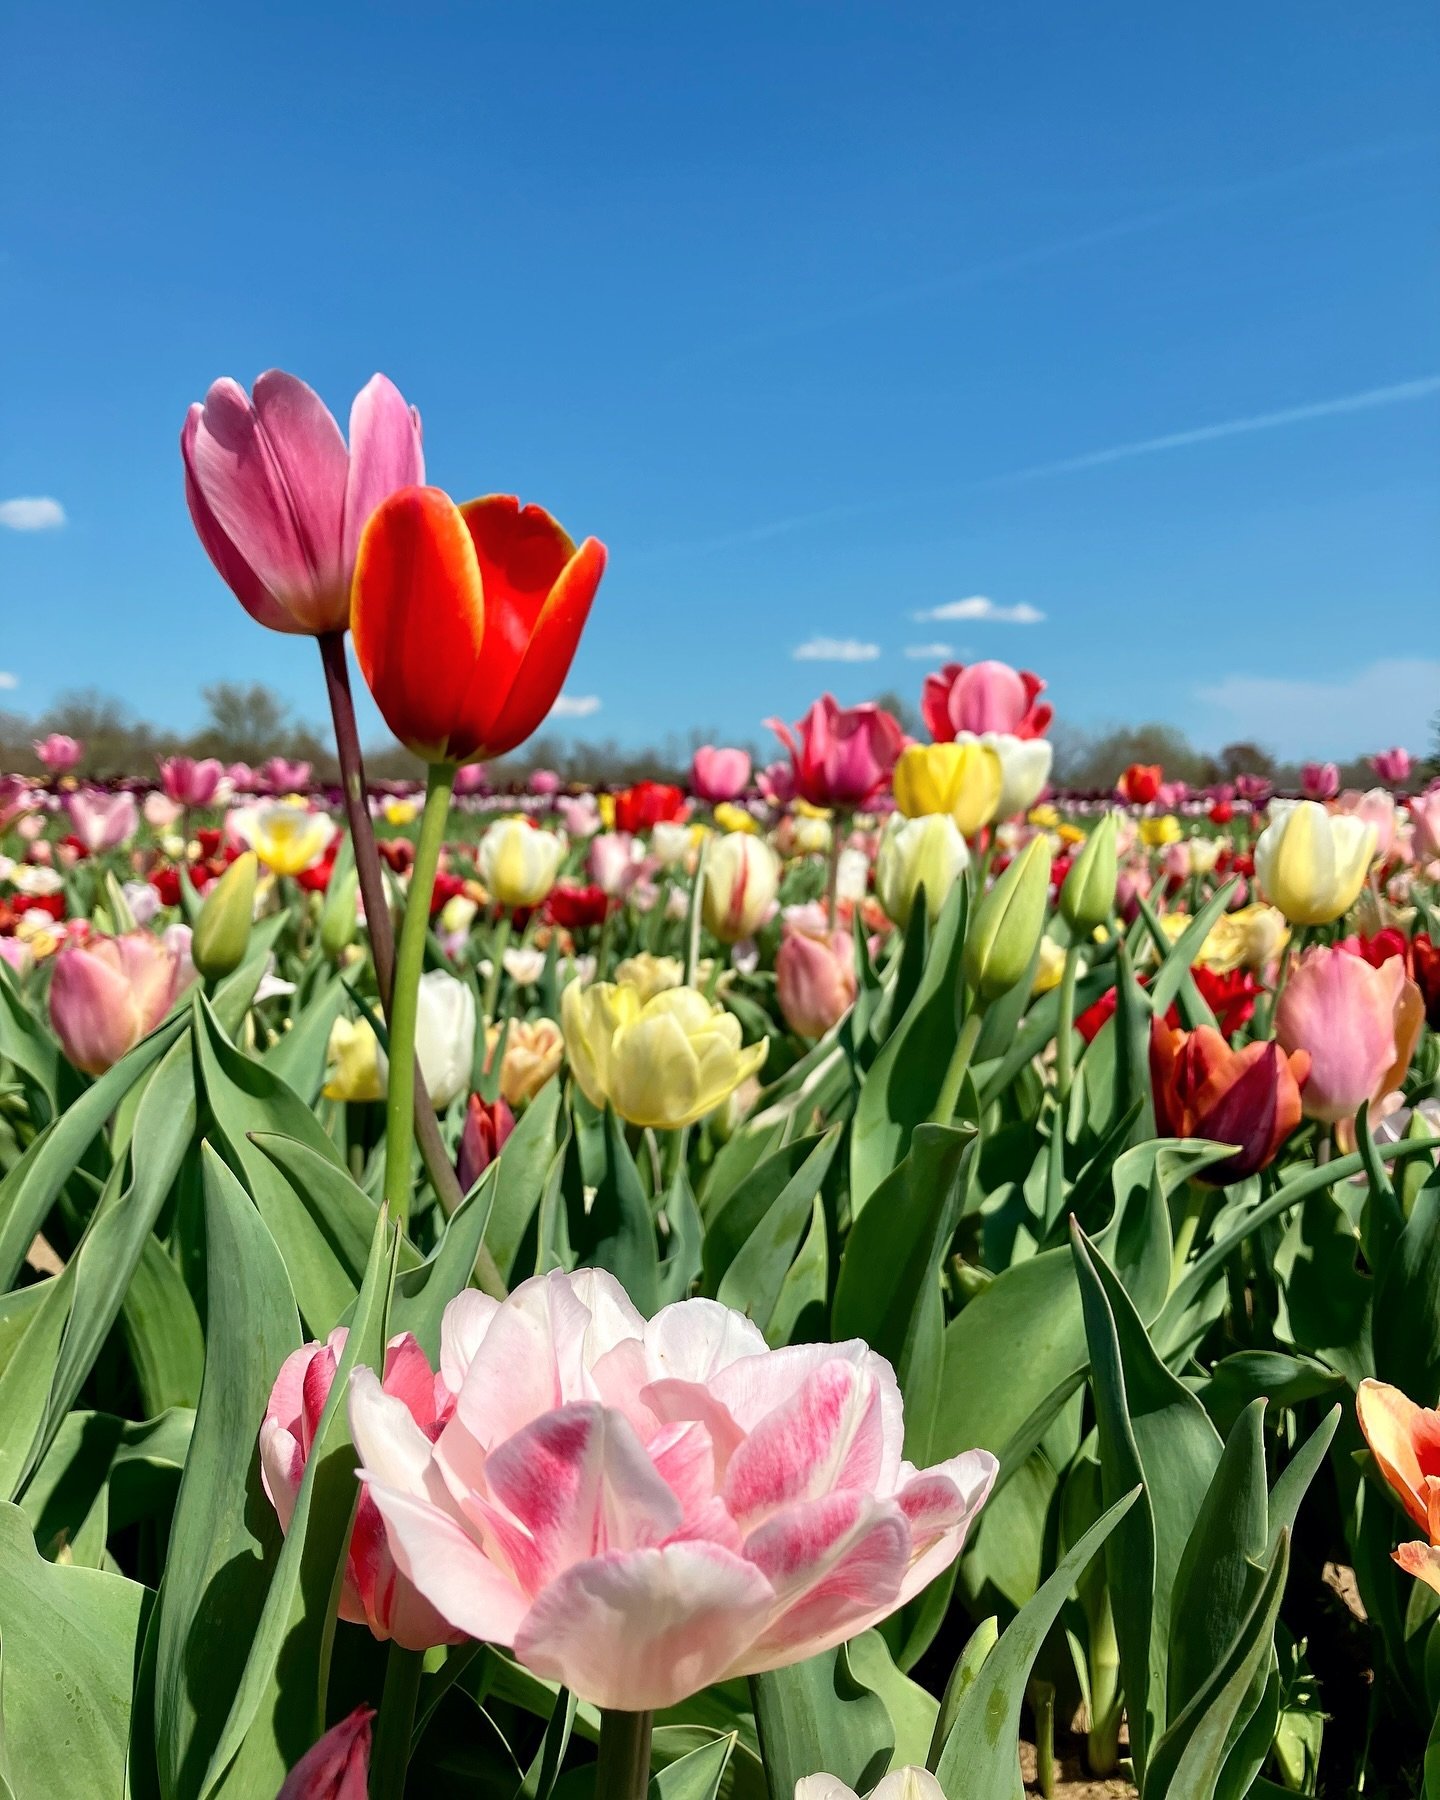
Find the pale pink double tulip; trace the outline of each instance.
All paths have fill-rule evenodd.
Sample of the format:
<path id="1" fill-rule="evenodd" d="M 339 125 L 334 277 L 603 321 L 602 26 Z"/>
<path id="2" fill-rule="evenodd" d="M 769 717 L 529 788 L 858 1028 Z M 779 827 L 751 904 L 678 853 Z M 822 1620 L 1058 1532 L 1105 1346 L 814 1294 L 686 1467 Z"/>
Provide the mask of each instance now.
<path id="1" fill-rule="evenodd" d="M 57 955 L 49 995 L 50 1019 L 68 1060 L 78 1069 L 96 1076 L 110 1067 L 162 1021 L 192 973 L 178 944 L 168 943 L 141 930 L 114 937 L 92 936 L 84 943 L 68 946 Z"/>
<path id="2" fill-rule="evenodd" d="M 1334 799 L 1340 791 L 1340 776 L 1338 766 L 1332 762 L 1305 762 L 1301 772 L 1301 791 L 1305 799 L 1322 803 Z"/>
<path id="3" fill-rule="evenodd" d="M 854 1004 L 858 990 L 854 937 L 849 929 L 826 930 L 822 913 L 818 923 L 787 921 L 776 959 L 776 976 L 779 1005 L 788 1027 L 802 1037 L 813 1039 L 821 1036 L 839 1022 Z"/>
<path id="4" fill-rule="evenodd" d="M 988 660 L 968 665 L 952 662 L 924 679 L 920 712 L 935 742 L 953 741 L 959 733 L 1000 733 L 1028 739 L 1043 736 L 1054 714 L 1050 704 L 1036 704 L 1047 683 L 1029 671 L 1018 671 L 999 660 Z"/>
<path id="5" fill-rule="evenodd" d="M 1384 861 L 1389 855 L 1394 844 L 1396 828 L 1396 808 L 1393 796 L 1380 787 L 1363 791 L 1350 789 L 1342 792 L 1335 804 L 1335 809 L 1344 814 L 1355 817 L 1374 826 L 1376 834 L 1375 860 Z"/>
<path id="6" fill-rule="evenodd" d="M 197 759 L 186 756 L 173 756 L 160 762 L 160 774 L 165 796 L 182 808 L 206 807 L 214 803 L 225 776 L 224 765 L 216 758 Z"/>
<path id="7" fill-rule="evenodd" d="M 851 808 L 863 806 L 880 792 L 889 780 L 905 742 L 904 732 L 892 715 L 870 702 L 845 709 L 828 692 L 815 702 L 795 728 L 773 717 L 766 721 L 791 754 L 795 793 L 815 806 Z"/>
<path id="8" fill-rule="evenodd" d="M 501 1303 L 468 1289 L 445 1309 L 440 1368 L 456 1409 L 434 1439 L 368 1369 L 353 1373 L 348 1414 L 366 1488 L 382 1516 L 395 1564 L 456 1631 L 511 1649 L 527 1668 L 601 1707 L 643 1711 L 674 1705 L 712 1682 L 781 1667 L 849 1639 L 890 1615 L 952 1563 L 995 1478 L 996 1459 L 976 1449 L 922 1472 L 903 1460 L 903 1401 L 890 1366 L 860 1342 L 769 1349 L 754 1324 L 715 1302 L 696 1298 L 665 1308 L 647 1323 L 609 1273 L 587 1269 L 528 1280 Z"/>
<path id="9" fill-rule="evenodd" d="M 1402 957 L 1391 957 L 1377 967 L 1342 947 L 1314 947 L 1304 955 L 1290 976 L 1275 1012 L 1275 1036 L 1286 1051 L 1305 1050 L 1310 1054 L 1310 1070 L 1301 1094 L 1304 1115 L 1336 1125 L 1351 1121 L 1363 1103 L 1377 1104 L 1400 1085 L 1411 1060 L 1424 1016 L 1423 1000 L 1415 983 L 1407 978 Z"/>
<path id="10" fill-rule="evenodd" d="M 351 578 L 361 531 L 375 508 L 395 490 L 425 481 L 419 417 L 388 379 L 378 374 L 358 393 L 351 410 L 349 448 L 328 408 L 304 382 L 280 370 L 261 374 L 250 396 L 232 378 L 219 379 L 188 413 L 181 436 L 187 502 L 199 537 L 217 571 L 257 622 L 276 630 L 307 635 L 346 630 L 349 622 Z"/>
<path id="11" fill-rule="evenodd" d="M 41 764 L 54 776 L 69 772 L 77 766 L 84 752 L 83 743 L 68 735 L 61 733 L 50 733 L 45 738 L 34 741 L 33 748 Z"/>
<path id="12" fill-rule="evenodd" d="M 1382 782 L 1400 786 L 1408 780 L 1414 766 L 1412 756 L 1400 746 L 1378 753 L 1371 757 L 1371 765 Z"/>
<path id="13" fill-rule="evenodd" d="M 690 773 L 690 788 L 695 797 L 712 805 L 736 800 L 746 791 L 750 782 L 752 765 L 749 754 L 742 749 L 704 745 L 695 750 Z"/>
<path id="14" fill-rule="evenodd" d="M 282 1365 L 269 1398 L 259 1437 L 261 1481 L 284 1531 L 288 1531 L 304 1472 L 349 1333 L 339 1326 L 324 1343 L 310 1342 L 291 1354 Z M 416 1650 L 459 1640 L 463 1633 L 451 1628 L 397 1568 L 372 1498 L 362 1489 L 349 1549 L 339 1608 L 341 1619 L 368 1625 L 374 1635 Z M 438 1435 L 454 1406 L 454 1397 L 441 1376 L 434 1375 L 415 1337 L 405 1332 L 387 1344 L 383 1377 L 377 1388 L 390 1404 L 401 1407 L 422 1440 L 428 1443 Z"/>
<path id="15" fill-rule="evenodd" d="M 68 795 L 66 806 L 76 835 L 90 854 L 100 854 L 117 848 L 134 835 L 139 825 L 139 816 L 134 797 L 128 792 L 108 794 L 100 790 L 82 789 Z"/>

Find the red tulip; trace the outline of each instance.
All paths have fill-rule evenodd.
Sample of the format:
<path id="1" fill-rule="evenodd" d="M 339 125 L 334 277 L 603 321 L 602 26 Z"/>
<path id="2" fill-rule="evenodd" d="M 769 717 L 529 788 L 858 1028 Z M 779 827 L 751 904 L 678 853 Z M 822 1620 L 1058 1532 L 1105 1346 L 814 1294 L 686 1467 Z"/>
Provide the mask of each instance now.
<path id="1" fill-rule="evenodd" d="M 683 792 L 679 787 L 650 780 L 644 780 L 614 794 L 616 831 L 633 835 L 650 830 L 657 824 L 684 820 L 689 813 Z"/>
<path id="2" fill-rule="evenodd" d="M 462 1189 L 468 1192 L 499 1154 L 516 1124 L 513 1112 L 503 1097 L 487 1104 L 478 1094 L 471 1094 L 461 1137 L 457 1161 L 457 1174 Z"/>
<path id="3" fill-rule="evenodd" d="M 1412 941 L 1411 950 L 1414 980 L 1422 996 L 1427 1022 L 1433 1030 L 1440 1030 L 1440 945 L 1434 944 L 1428 933 L 1418 933 Z"/>
<path id="4" fill-rule="evenodd" d="M 1148 805 L 1155 800 L 1162 782 L 1162 767 L 1158 764 L 1150 765 L 1132 763 L 1123 772 L 1117 784 L 1117 790 L 1122 799 L 1134 805 Z"/>
<path id="5" fill-rule="evenodd" d="M 410 487 L 391 495 L 373 513 L 361 539 L 352 596 L 352 628 L 357 659 L 382 715 L 398 739 L 428 763 L 462 762 L 503 755 L 529 737 L 552 709 L 567 674 L 605 565 L 606 549 L 592 537 L 578 547 L 547 512 L 506 496 L 491 495 L 458 507 L 439 488 Z"/>
<path id="6" fill-rule="evenodd" d="M 1213 1028 L 1202 1026 L 1193 1031 L 1173 1030 L 1156 1018 L 1151 1023 L 1150 1065 L 1157 1126 L 1162 1135 L 1205 1139 L 1240 1146 L 1235 1154 L 1205 1171 L 1202 1180 L 1223 1184 L 1237 1181 L 1268 1165 L 1301 1117 L 1300 1087 L 1309 1071 L 1310 1057 L 1301 1049 L 1288 1056 L 1277 1044 L 1262 1039 L 1235 1050 Z"/>
<path id="7" fill-rule="evenodd" d="M 900 725 L 889 713 L 870 702 L 843 710 L 831 694 L 824 694 L 794 728 L 774 718 L 766 721 L 791 753 L 796 793 L 814 806 L 859 808 L 875 797 L 890 778 L 906 739 Z"/>
<path id="8" fill-rule="evenodd" d="M 961 731 L 980 735 L 991 732 L 1027 739 L 1043 736 L 1053 716 L 1053 708 L 1036 700 L 1047 684 L 1030 671 L 1018 671 L 1001 661 L 987 660 L 967 666 L 953 662 L 924 679 L 920 711 L 935 742 L 952 742 Z"/>
<path id="9" fill-rule="evenodd" d="M 587 885 L 561 884 L 551 890 L 544 903 L 545 916 L 555 925 L 572 931 L 578 929 L 602 924 L 612 905 L 611 898 L 602 887 L 594 884 Z"/>

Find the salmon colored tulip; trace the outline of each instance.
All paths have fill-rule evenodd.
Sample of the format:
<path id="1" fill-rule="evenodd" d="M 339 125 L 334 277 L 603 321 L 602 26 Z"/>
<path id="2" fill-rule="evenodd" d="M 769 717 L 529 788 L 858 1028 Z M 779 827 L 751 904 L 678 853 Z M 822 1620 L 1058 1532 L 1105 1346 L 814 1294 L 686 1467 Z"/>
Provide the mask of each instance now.
<path id="1" fill-rule="evenodd" d="M 520 1664 L 594 1705 L 637 1712 L 675 1705 L 714 1682 L 780 1668 L 848 1640 L 891 1615 L 951 1565 L 995 1479 L 996 1458 L 971 1449 L 923 1471 L 903 1460 L 903 1401 L 890 1365 L 860 1341 L 769 1349 L 754 1323 L 717 1302 L 695 1298 L 665 1307 L 647 1322 L 607 1271 L 585 1269 L 531 1278 L 500 1303 L 468 1288 L 444 1310 L 440 1378 L 457 1397 L 454 1413 L 435 1436 L 365 1368 L 352 1375 L 348 1413 L 366 1492 L 380 1513 L 394 1563 L 458 1632 L 511 1649 Z"/>
<path id="2" fill-rule="evenodd" d="M 1205 1171 L 1202 1180 L 1228 1185 L 1268 1165 L 1302 1117 L 1301 1087 L 1310 1068 L 1310 1056 L 1304 1049 L 1287 1054 L 1277 1043 L 1260 1040 L 1234 1050 L 1216 1029 L 1202 1026 L 1192 1031 L 1172 1030 L 1161 1018 L 1151 1020 L 1150 1065 L 1157 1126 L 1161 1136 L 1204 1139 L 1238 1146 L 1237 1153 Z"/>
<path id="3" fill-rule="evenodd" d="M 343 631 L 349 619 L 351 577 L 361 532 L 372 510 L 392 491 L 425 478 L 419 417 L 388 379 L 378 374 L 362 389 L 351 408 L 349 448 L 324 403 L 302 380 L 273 369 L 258 378 L 251 396 L 230 377 L 213 382 L 204 402 L 191 405 L 181 436 L 187 502 L 198 537 L 220 576 L 256 621 L 280 632 L 310 634 Z"/>
<path id="4" fill-rule="evenodd" d="M 952 662 L 924 679 L 921 708 L 925 724 L 935 742 L 952 741 L 961 731 L 975 734 L 1002 733 L 1025 739 L 1042 737 L 1052 719 L 1053 707 L 1037 702 L 1047 683 L 1029 671 L 1018 671 L 996 659 L 967 665 Z"/>
<path id="5" fill-rule="evenodd" d="M 1358 1421 L 1380 1471 L 1410 1518 L 1426 1538 L 1402 1544 L 1391 1555 L 1403 1570 L 1440 1592 L 1440 1411 L 1421 1407 L 1396 1388 L 1371 1378 L 1360 1382 L 1356 1406 Z"/>
<path id="6" fill-rule="evenodd" d="M 854 937 L 850 929 L 825 930 L 822 919 L 819 929 L 809 930 L 789 922 L 776 956 L 775 970 L 779 1003 L 786 1024 L 800 1036 L 811 1039 L 822 1037 L 852 1008 L 858 992 Z"/>
<path id="7" fill-rule="evenodd" d="M 547 511 L 506 496 L 491 495 L 459 506 L 437 487 L 407 487 L 392 495 L 375 510 L 361 537 L 353 588 L 351 620 L 357 660 L 378 706 L 395 737 L 428 763 L 456 763 L 503 755 L 529 737 L 552 709 L 567 674 L 605 566 L 606 549 L 593 537 L 577 547 Z"/>

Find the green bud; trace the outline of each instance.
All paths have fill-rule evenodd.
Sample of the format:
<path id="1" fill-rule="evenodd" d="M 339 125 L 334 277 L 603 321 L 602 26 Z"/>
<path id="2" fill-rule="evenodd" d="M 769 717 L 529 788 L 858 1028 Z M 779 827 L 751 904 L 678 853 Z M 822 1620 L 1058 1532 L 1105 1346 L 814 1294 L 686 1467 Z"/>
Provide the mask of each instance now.
<path id="1" fill-rule="evenodd" d="M 1078 934 L 1091 935 L 1097 927 L 1108 923 L 1114 910 L 1118 870 L 1116 813 L 1108 812 L 1093 829 L 1067 875 L 1059 896 L 1059 908 L 1067 924 Z"/>
<path id="2" fill-rule="evenodd" d="M 1026 974 L 1044 927 L 1052 855 L 1045 837 L 1037 836 L 1028 843 L 977 905 L 964 947 L 964 968 L 967 981 L 980 1000 L 992 1000 L 1018 984 Z"/>
<path id="3" fill-rule="evenodd" d="M 207 979 L 217 979 L 230 973 L 242 962 L 249 944 L 259 863 L 254 852 L 245 852 L 230 866 L 206 895 L 194 925 L 191 952 L 196 969 Z"/>
<path id="4" fill-rule="evenodd" d="M 337 960 L 354 940 L 357 929 L 357 906 L 358 878 L 353 868 L 348 875 L 332 881 L 327 892 L 320 922 L 320 939 L 323 951 L 332 960 Z"/>

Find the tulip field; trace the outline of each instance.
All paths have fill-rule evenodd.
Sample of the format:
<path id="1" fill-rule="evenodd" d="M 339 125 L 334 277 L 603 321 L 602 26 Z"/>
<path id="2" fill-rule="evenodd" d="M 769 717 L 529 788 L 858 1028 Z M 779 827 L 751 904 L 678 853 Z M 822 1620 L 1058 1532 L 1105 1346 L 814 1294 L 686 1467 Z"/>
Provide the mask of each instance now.
<path id="1" fill-rule="evenodd" d="M 291 643 L 329 705 L 339 782 L 299 764 L 168 757 L 158 767 L 87 773 L 84 745 L 56 730 L 0 782 L 0 1786 L 6 1800 L 445 1800 L 919 1800 L 1139 1794 L 1145 1800 L 1275 1800 L 1284 1794 L 1440 1798 L 1440 768 L 1403 749 L 1376 749 L 1368 788 L 1319 763 L 1283 792 L 1257 771 L 1199 790 L 1137 763 L 1102 795 L 1054 787 L 1046 681 L 992 659 L 936 668 L 918 687 L 915 736 L 882 706 L 819 697 L 800 720 L 768 720 L 768 759 L 731 745 L 697 749 L 686 779 L 594 789 L 557 770 L 505 773 L 553 709 L 583 632 L 604 620 L 606 547 L 503 494 L 461 502 L 426 484 L 418 415 L 382 376 L 355 399 L 347 437 L 304 383 L 273 371 L 247 390 L 219 380 L 184 422 L 174 501 L 194 521 L 196 580 Z M 367 780 L 353 698 L 358 677 L 422 778 Z"/>

